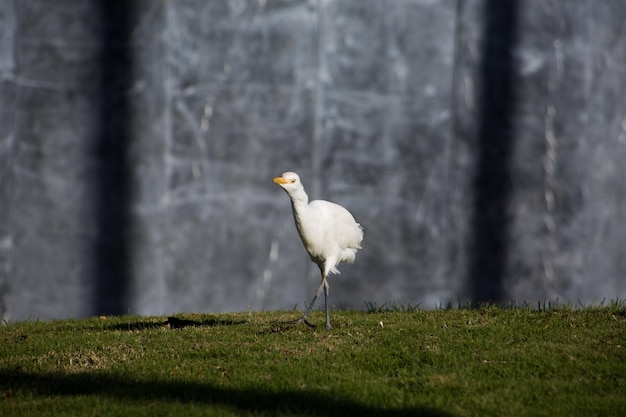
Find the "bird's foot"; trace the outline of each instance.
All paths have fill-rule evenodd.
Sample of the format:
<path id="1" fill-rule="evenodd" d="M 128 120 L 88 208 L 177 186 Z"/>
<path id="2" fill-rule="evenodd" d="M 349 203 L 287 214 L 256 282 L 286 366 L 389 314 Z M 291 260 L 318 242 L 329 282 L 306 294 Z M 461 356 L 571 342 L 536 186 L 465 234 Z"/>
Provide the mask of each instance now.
<path id="1" fill-rule="evenodd" d="M 304 324 L 313 329 L 316 327 L 315 325 L 309 322 L 307 317 L 302 317 L 300 318 L 295 320 L 283 322 L 283 324 L 292 325 L 300 324 Z"/>

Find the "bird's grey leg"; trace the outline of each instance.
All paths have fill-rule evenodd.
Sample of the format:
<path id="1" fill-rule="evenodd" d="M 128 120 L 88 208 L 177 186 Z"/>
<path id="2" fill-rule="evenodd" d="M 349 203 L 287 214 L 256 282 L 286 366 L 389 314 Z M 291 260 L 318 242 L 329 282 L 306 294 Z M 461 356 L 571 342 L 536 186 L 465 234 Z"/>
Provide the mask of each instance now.
<path id="1" fill-rule="evenodd" d="M 301 318 L 291 321 L 284 322 L 287 324 L 298 324 L 303 323 L 312 328 L 315 328 L 315 325 L 314 325 L 308 321 L 308 317 L 313 308 L 321 294 L 328 284 L 327 284 L 325 279 L 323 279 L 316 293 L 304 314 Z M 328 321 L 327 324 L 328 327 Z"/>
<path id="2" fill-rule="evenodd" d="M 326 324 L 326 330 L 331 330 L 332 328 L 330 321 L 329 314 L 328 301 L 329 285 L 326 278 L 324 276 L 322 285 L 323 285 L 325 297 L 325 304 Z"/>

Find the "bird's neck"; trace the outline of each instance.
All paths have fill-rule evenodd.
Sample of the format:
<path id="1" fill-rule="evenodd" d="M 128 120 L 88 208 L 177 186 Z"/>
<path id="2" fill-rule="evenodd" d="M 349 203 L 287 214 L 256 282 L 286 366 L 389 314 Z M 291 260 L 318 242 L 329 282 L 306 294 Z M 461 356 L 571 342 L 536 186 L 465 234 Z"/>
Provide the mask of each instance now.
<path id="1" fill-rule="evenodd" d="M 291 200 L 294 211 L 298 211 L 299 209 L 307 206 L 308 202 L 308 196 L 304 190 L 300 189 L 290 195 Z"/>
<path id="2" fill-rule="evenodd" d="M 302 189 L 297 191 L 290 195 L 291 202 L 292 206 L 292 212 L 295 223 L 298 230 L 301 238 L 306 248 L 307 244 L 304 236 L 302 233 L 302 222 L 306 216 L 307 212 L 306 208 L 308 204 L 308 196 L 305 191 Z"/>

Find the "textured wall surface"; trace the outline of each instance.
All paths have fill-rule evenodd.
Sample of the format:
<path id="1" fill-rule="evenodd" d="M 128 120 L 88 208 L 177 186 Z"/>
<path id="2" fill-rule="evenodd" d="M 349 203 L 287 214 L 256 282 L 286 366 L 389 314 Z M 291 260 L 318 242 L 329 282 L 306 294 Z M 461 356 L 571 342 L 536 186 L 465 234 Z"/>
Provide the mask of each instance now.
<path id="1" fill-rule="evenodd" d="M 366 302 L 406 302 L 431 307 L 461 300 L 535 303 L 546 299 L 585 303 L 626 296 L 626 99 L 626 4 L 617 0 L 588 0 L 527 2 L 487 0 L 276 0 L 78 1 L 8 0 L 0 3 L 0 315 L 5 320 L 91 316 L 95 314 L 166 314 L 185 311 L 211 312 L 302 307 L 311 297 L 319 279 L 297 236 L 287 196 L 270 180 L 286 170 L 298 171 L 311 198 L 329 199 L 347 207 L 366 230 L 356 264 L 341 266 L 342 275 L 331 277 L 331 304 L 337 308 L 362 308 Z"/>

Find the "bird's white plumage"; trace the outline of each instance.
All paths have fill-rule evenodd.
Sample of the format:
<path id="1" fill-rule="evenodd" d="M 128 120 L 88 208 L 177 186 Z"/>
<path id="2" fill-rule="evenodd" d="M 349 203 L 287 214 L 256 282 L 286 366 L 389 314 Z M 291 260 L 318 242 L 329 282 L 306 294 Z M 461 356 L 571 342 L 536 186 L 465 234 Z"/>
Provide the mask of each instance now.
<path id="1" fill-rule="evenodd" d="M 294 218 L 299 235 L 312 261 L 319 266 L 322 276 L 322 283 L 316 295 L 304 316 L 298 321 L 308 323 L 307 318 L 311 308 L 319 296 L 323 287 L 327 300 L 328 286 L 326 278 L 329 273 L 339 273 L 337 266 L 342 263 L 353 263 L 356 257 L 357 250 L 361 248 L 361 244 L 363 237 L 363 229 L 355 220 L 351 213 L 340 205 L 324 200 L 315 200 L 310 202 L 298 175 L 293 172 L 284 172 L 281 177 L 274 178 L 274 182 L 281 186 L 287 193 L 291 200 Z M 328 318 L 328 308 L 326 302 L 327 329 L 331 327 Z"/>
<path id="2" fill-rule="evenodd" d="M 299 234 L 311 259 L 318 265 L 322 264 L 324 268 L 324 273 L 338 273 L 337 266 L 341 263 L 353 263 L 363 237 L 363 232 L 350 213 L 343 207 L 331 202 L 320 200 L 314 200 L 304 208 L 294 212 L 298 229 Z"/>

